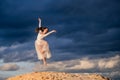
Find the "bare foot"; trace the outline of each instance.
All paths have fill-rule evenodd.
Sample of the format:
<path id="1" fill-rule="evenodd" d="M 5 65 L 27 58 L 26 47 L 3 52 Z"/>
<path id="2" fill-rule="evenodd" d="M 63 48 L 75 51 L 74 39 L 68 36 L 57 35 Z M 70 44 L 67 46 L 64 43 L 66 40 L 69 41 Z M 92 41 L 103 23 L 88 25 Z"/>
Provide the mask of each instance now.
<path id="1" fill-rule="evenodd" d="M 48 63 L 44 62 L 44 66 L 47 66 L 47 64 Z"/>

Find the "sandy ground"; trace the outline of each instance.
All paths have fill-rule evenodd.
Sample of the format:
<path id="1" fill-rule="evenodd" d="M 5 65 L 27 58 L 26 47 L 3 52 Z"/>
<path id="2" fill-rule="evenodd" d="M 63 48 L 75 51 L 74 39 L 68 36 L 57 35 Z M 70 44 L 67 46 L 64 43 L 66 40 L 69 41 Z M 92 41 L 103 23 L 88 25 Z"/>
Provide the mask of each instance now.
<path id="1" fill-rule="evenodd" d="M 75 74 L 71 73 L 59 72 L 31 72 L 33 73 L 29 73 L 21 75 L 20 75 L 6 79 L 9 80 L 111 80 L 107 78 L 97 74 Z"/>

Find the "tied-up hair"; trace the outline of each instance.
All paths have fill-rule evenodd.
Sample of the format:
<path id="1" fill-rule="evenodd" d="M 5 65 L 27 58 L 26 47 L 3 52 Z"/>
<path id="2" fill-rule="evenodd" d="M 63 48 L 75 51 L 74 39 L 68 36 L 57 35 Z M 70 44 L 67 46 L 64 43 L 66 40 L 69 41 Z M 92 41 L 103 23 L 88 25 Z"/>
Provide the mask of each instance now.
<path id="1" fill-rule="evenodd" d="M 49 29 L 46 27 L 38 27 L 35 29 L 35 33 L 36 31 L 38 34 L 39 31 L 43 32 L 45 28 L 46 29 Z"/>

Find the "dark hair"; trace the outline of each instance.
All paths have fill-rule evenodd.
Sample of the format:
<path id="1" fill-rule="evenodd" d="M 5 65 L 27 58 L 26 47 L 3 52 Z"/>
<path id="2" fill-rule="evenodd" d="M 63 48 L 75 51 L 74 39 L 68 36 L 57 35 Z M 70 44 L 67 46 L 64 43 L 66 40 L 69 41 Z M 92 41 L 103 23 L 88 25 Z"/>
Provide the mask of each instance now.
<path id="1" fill-rule="evenodd" d="M 38 32 L 41 30 L 43 33 L 44 29 L 49 29 L 46 27 L 39 27 L 41 28 L 38 27 L 35 29 L 35 32 L 39 33 Z"/>

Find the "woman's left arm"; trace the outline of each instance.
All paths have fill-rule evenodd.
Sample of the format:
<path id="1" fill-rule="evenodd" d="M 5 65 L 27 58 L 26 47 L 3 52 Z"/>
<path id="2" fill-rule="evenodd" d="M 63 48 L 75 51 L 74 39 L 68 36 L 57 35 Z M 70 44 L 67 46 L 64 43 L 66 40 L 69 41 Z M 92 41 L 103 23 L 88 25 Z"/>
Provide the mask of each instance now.
<path id="1" fill-rule="evenodd" d="M 44 35 L 44 37 L 45 37 L 54 32 L 56 32 L 56 30 L 53 30 L 49 32 Z"/>

